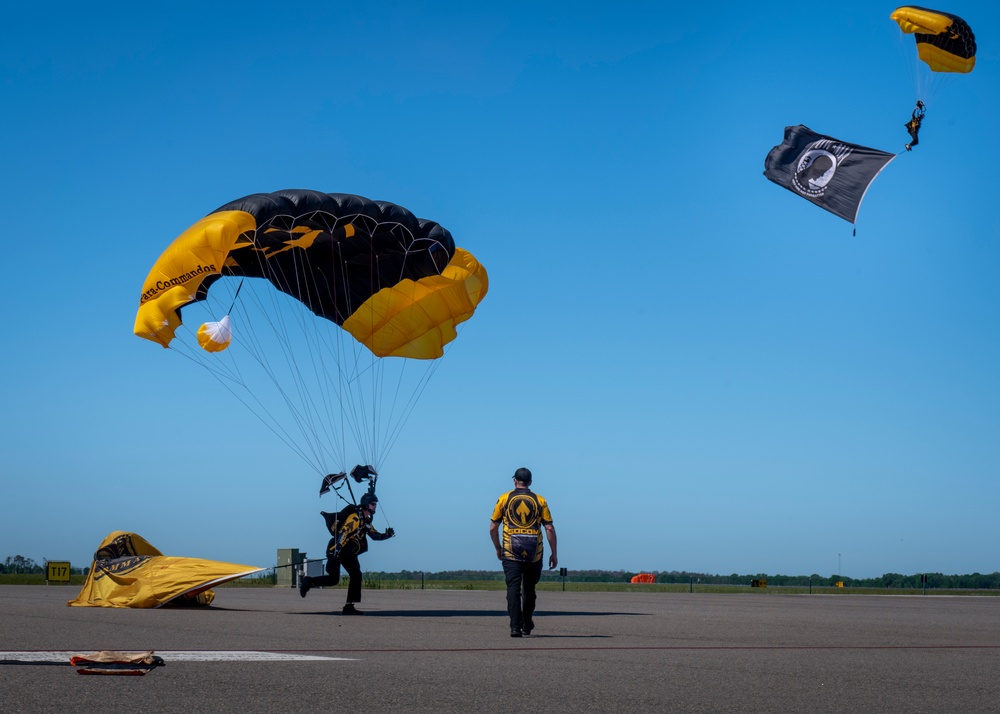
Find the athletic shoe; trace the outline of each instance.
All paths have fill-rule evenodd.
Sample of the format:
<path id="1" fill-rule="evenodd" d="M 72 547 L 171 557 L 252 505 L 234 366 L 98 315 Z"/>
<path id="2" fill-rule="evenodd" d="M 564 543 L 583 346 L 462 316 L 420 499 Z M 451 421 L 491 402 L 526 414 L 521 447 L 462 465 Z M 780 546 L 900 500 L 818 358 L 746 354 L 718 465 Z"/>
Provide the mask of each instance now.
<path id="1" fill-rule="evenodd" d="M 360 616 L 366 614 L 357 610 L 353 603 L 347 603 L 344 607 L 341 614 L 348 615 L 356 615 Z"/>
<path id="2" fill-rule="evenodd" d="M 299 589 L 299 593 L 302 598 L 305 598 L 307 593 L 312 587 L 311 579 L 307 576 L 303 576 L 300 578 Z"/>

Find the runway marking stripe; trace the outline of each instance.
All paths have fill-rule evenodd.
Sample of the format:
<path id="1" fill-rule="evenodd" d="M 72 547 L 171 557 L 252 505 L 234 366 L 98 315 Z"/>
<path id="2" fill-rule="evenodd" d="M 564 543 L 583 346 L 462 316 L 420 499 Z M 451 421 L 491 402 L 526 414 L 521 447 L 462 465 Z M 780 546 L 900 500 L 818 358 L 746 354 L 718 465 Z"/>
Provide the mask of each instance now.
<path id="1" fill-rule="evenodd" d="M 511 647 L 505 646 L 478 648 L 358 648 L 339 651 L 356 655 L 381 653 L 386 654 L 478 652 L 517 651 L 525 654 L 564 651 L 684 651 L 688 652 L 709 651 L 838 651 L 937 650 L 1000 650 L 1000 646 L 994 645 L 819 645 L 707 646 L 627 646 L 541 647 L 525 646 Z M 290 652 L 244 651 L 165 651 L 153 651 L 166 662 L 242 662 L 259 661 L 282 662 L 307 661 L 359 661 L 359 657 L 348 657 Z M 0 651 L 0 662 L 53 663 L 69 662 L 70 656 L 92 653 L 80 649 L 55 651 Z M 314 653 L 318 650 L 306 650 L 306 652 Z"/>
<path id="2" fill-rule="evenodd" d="M 266 661 L 284 662 L 293 661 L 356 661 L 354 658 L 257 651 L 154 651 L 155 655 L 162 657 L 165 663 L 181 661 L 197 662 Z M 90 654 L 94 651 L 74 650 L 76 651 L 0 651 L 0 661 L 39 662 L 64 661 L 68 664 L 71 656 L 83 654 Z"/>
<path id="3" fill-rule="evenodd" d="M 527 653 L 532 652 L 573 651 L 687 651 L 691 652 L 720 650 L 727 651 L 760 651 L 805 650 L 826 651 L 849 650 L 1000 650 L 1000 645 L 922 644 L 896 645 L 734 645 L 658 645 L 586 646 L 532 646 L 531 640 L 540 638 L 529 638 L 520 646 L 514 646 L 443 648 L 345 648 L 336 650 L 343 653 L 427 653 L 515 651 Z M 302 650 L 310 652 L 321 652 L 325 650 Z"/>

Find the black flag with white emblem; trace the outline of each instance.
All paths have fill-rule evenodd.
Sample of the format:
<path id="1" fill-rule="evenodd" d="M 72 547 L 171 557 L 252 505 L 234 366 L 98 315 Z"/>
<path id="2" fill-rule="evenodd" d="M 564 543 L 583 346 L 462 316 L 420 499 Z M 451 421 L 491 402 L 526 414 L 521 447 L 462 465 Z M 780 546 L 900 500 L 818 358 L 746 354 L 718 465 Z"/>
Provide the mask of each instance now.
<path id="1" fill-rule="evenodd" d="M 786 127 L 783 142 L 772 149 L 766 158 L 764 174 L 767 178 L 819 206 L 854 224 L 860 204 L 870 184 L 896 154 L 844 142 L 814 132 L 802 125 Z"/>

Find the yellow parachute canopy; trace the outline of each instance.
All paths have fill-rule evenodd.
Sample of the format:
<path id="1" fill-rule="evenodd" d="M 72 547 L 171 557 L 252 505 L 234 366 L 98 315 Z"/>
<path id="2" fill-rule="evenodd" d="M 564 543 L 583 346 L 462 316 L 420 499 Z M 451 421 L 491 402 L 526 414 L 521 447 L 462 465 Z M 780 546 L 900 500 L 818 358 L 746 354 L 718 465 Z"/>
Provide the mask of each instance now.
<path id="1" fill-rule="evenodd" d="M 164 249 L 143 282 L 133 330 L 137 336 L 156 343 L 204 368 L 320 475 L 345 471 L 350 463 L 370 463 L 376 471 L 392 447 L 448 348 L 488 294 L 489 280 L 485 267 L 467 250 L 456 246 L 452 233 L 434 220 L 420 218 L 399 204 L 348 194 L 291 189 L 245 196 L 225 204 L 193 224 Z"/>
<path id="2" fill-rule="evenodd" d="M 342 327 L 379 357 L 437 358 L 443 355 L 443 346 L 456 338 L 456 325 L 470 318 L 487 290 L 488 283 L 485 271 L 471 253 L 456 247 L 455 255 L 440 275 L 427 277 L 417 281 L 406 281 L 378 292 L 368 300 L 344 322 Z"/>
<path id="3" fill-rule="evenodd" d="M 277 289 L 298 300 L 318 316 L 339 324 L 378 357 L 396 356 L 417 359 L 437 359 L 443 355 L 443 346 L 456 337 L 454 326 L 470 318 L 489 288 L 486 270 L 468 252 L 456 247 L 450 233 L 434 221 L 419 219 L 399 205 L 348 194 L 327 194 L 304 190 L 288 190 L 239 198 L 201 219 L 179 236 L 156 261 L 143 284 L 134 330 L 136 335 L 168 347 L 181 323 L 180 308 L 205 299 L 213 283 L 223 276 L 267 279 Z M 197 338 L 203 349 L 212 352 L 224 350 L 230 341 L 211 334 L 218 326 L 206 322 Z"/>
<path id="4" fill-rule="evenodd" d="M 935 72 L 967 73 L 972 71 L 975 65 L 977 48 L 974 35 L 968 24 L 961 18 L 952 14 L 914 6 L 904 6 L 895 10 L 890 16 L 899 26 L 903 33 L 914 34 L 919 58 Z"/>
<path id="5" fill-rule="evenodd" d="M 66 605 L 120 608 L 156 608 L 166 604 L 209 605 L 214 598 L 213 586 L 264 570 L 259 567 L 185 557 L 165 556 L 138 534 L 115 530 L 106 537 L 95 554 L 95 558 L 85 583 L 76 599 L 69 601 Z"/>
<path id="6" fill-rule="evenodd" d="M 134 329 L 135 334 L 168 347 L 181 323 L 179 311 L 182 306 L 203 298 L 211 282 L 221 274 L 230 253 L 235 247 L 241 235 L 256 228 L 253 216 L 239 211 L 225 211 L 214 213 L 200 220 L 179 236 L 163 253 L 156 262 L 144 282 Z"/>

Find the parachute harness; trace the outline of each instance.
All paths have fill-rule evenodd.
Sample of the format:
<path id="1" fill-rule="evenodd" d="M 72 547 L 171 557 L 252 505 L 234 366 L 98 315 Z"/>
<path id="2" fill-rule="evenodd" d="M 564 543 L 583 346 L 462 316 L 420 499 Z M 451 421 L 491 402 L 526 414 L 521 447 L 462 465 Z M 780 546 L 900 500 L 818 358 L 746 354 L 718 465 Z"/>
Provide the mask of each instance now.
<path id="1" fill-rule="evenodd" d="M 347 473 L 341 472 L 337 474 L 330 474 L 324 477 L 320 490 L 320 496 L 331 491 L 335 492 L 339 498 L 347 504 L 359 507 L 358 501 L 354 496 Z M 358 483 L 367 480 L 369 484 L 365 495 L 375 496 L 378 473 L 369 465 L 356 465 L 349 474 L 351 479 Z M 338 538 L 334 553 L 334 557 L 338 557 L 343 544 L 338 535 L 334 534 Z M 350 496 L 350 500 L 344 497 L 340 490 L 346 483 Z M 390 525 L 386 530 L 392 530 Z M 364 496 L 361 501 L 364 503 Z"/>

